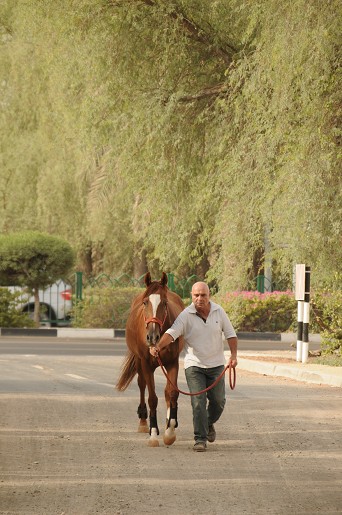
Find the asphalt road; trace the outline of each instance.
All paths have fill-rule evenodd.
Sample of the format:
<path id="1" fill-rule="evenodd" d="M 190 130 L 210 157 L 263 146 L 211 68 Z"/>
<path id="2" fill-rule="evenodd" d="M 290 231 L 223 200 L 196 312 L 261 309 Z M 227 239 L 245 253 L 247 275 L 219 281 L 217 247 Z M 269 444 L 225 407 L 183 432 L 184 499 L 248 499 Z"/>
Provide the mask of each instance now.
<path id="1" fill-rule="evenodd" d="M 135 380 L 123 394 L 114 389 L 125 350 L 123 341 L 39 342 L 26 338 L 0 338 L 0 515 L 118 515 L 167 513 L 173 515 L 217 514 L 256 514 L 287 515 L 340 514 L 342 505 L 341 464 L 341 390 L 238 371 L 237 386 L 233 392 L 227 390 L 228 400 L 226 409 L 216 427 L 218 437 L 205 453 L 193 453 L 192 419 L 189 398 L 181 396 L 179 400 L 179 425 L 176 443 L 170 447 L 164 446 L 161 436 L 159 448 L 147 447 L 148 435 L 137 433 L 138 420 L 136 411 L 139 400 L 138 389 Z M 156 373 L 156 387 L 159 400 L 159 425 L 162 433 L 165 410 L 163 395 L 165 380 L 159 369 Z M 184 373 L 181 369 L 178 386 L 186 390 Z"/>
<path id="2" fill-rule="evenodd" d="M 97 338 L 93 339 L 62 338 L 28 337 L 10 337 L 2 336 L 0 339 L 0 354 L 28 354 L 51 355 L 71 355 L 116 356 L 122 355 L 127 350 L 124 338 L 110 339 L 101 339 Z M 239 340 L 239 350 L 244 351 L 288 350 L 291 348 L 289 343 L 279 341 L 251 340 Z M 310 350 L 319 349 L 319 343 L 310 342 Z"/>

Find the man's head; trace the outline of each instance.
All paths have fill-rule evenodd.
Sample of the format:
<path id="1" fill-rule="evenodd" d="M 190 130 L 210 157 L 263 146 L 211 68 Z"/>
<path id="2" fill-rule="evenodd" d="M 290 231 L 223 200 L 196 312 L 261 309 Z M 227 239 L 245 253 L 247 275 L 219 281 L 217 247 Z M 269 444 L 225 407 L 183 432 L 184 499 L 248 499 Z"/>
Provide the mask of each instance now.
<path id="1" fill-rule="evenodd" d="M 192 300 L 197 310 L 200 311 L 207 309 L 209 305 L 210 292 L 207 284 L 203 282 L 196 282 L 192 287 L 191 296 L 192 294 Z"/>

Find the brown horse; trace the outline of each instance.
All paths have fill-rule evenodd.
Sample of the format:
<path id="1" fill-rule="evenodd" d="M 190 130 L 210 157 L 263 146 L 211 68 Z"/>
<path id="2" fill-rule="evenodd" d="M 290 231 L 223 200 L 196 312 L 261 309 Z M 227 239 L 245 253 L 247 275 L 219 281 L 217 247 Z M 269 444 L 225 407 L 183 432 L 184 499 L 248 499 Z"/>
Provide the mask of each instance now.
<path id="1" fill-rule="evenodd" d="M 126 326 L 126 341 L 128 349 L 128 354 L 122 366 L 121 374 L 115 387 L 120 391 L 124 391 L 129 385 L 137 373 L 140 392 L 140 402 L 137 413 L 140 419 L 138 432 L 150 432 L 149 446 L 159 446 L 158 438 L 159 432 L 157 421 L 157 412 L 158 398 L 155 391 L 154 371 L 159 365 L 157 359 L 150 354 L 149 347 L 157 344 L 164 333 L 172 324 L 180 312 L 184 309 L 184 305 L 180 297 L 167 288 L 167 275 L 163 272 L 160 281 L 151 281 L 151 276 L 149 272 L 145 275 L 146 292 L 140 294 L 133 300 Z M 171 381 L 176 387 L 179 367 L 179 355 L 183 347 L 183 342 L 181 338 L 172 343 L 160 353 L 160 358 L 168 373 L 170 379 L 167 383 L 165 389 L 165 399 L 167 407 L 167 416 L 165 432 L 163 438 L 165 445 L 172 445 L 176 439 L 175 429 L 178 425 L 177 418 L 177 402 L 179 393 L 170 383 Z M 150 429 L 147 425 L 147 409 L 145 401 L 145 391 L 147 385 L 148 391 L 148 403 L 150 411 Z"/>

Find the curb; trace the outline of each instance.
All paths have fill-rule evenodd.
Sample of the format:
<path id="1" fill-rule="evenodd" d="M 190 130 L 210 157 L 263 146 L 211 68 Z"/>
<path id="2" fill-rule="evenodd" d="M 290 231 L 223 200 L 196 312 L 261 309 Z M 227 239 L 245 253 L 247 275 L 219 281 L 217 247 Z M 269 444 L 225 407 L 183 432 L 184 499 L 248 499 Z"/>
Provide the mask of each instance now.
<path id="1" fill-rule="evenodd" d="M 59 328 L 57 333 L 57 337 L 66 338 L 106 338 L 106 339 L 115 337 L 115 329 L 92 329 L 70 328 Z"/>
<path id="2" fill-rule="evenodd" d="M 274 362 L 256 361 L 240 356 L 238 367 L 243 370 L 263 375 L 279 377 L 283 377 L 299 381 L 320 385 L 325 385 L 337 387 L 342 387 L 342 372 L 340 371 L 340 367 L 328 367 L 325 365 L 316 365 L 298 364 L 294 363 L 289 365 Z"/>
<path id="3" fill-rule="evenodd" d="M 264 333 L 252 332 L 237 332 L 237 335 L 238 339 L 260 340 L 277 341 L 282 341 L 281 334 L 282 333 L 272 333 L 268 332 Z"/>
<path id="4" fill-rule="evenodd" d="M 57 329 L 37 328 L 0 328 L 0 336 L 34 336 L 57 337 Z"/>
<path id="5" fill-rule="evenodd" d="M 64 328 L 45 328 L 0 328 L 0 336 L 28 336 L 49 337 L 72 338 L 97 338 L 101 339 L 104 338 L 108 339 L 121 338 L 125 338 L 125 330 L 119 329 L 96 329 Z"/>
<path id="6" fill-rule="evenodd" d="M 0 328 L 0 336 L 37 336 L 69 338 L 125 338 L 125 329 L 110 329 L 92 328 L 88 329 L 63 327 L 59 328 L 45 328 Z M 238 332 L 237 335 L 238 339 L 243 340 L 254 340 L 258 341 L 262 340 L 267 341 L 279 341 L 287 343 L 297 342 L 297 337 L 296 333 L 246 332 Z M 319 334 L 310 334 L 309 337 L 310 342 L 321 343 L 321 338 Z"/>

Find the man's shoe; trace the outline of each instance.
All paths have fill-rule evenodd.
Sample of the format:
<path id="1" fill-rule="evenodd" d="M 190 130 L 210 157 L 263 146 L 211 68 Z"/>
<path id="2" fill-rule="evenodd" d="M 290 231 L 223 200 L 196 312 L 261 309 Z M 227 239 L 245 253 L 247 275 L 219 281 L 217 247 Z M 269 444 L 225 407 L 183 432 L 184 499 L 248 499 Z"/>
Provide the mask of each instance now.
<path id="1" fill-rule="evenodd" d="M 207 448 L 207 446 L 205 442 L 196 442 L 194 445 L 193 450 L 196 452 L 205 452 Z"/>
<path id="2" fill-rule="evenodd" d="M 216 437 L 216 432 L 214 426 L 215 425 L 210 425 L 207 437 L 208 441 L 209 442 L 211 443 L 215 441 Z"/>

